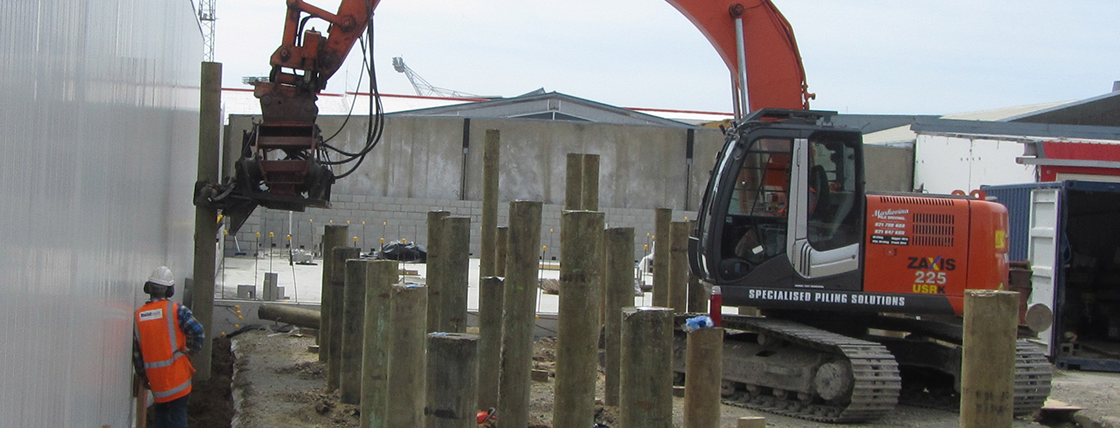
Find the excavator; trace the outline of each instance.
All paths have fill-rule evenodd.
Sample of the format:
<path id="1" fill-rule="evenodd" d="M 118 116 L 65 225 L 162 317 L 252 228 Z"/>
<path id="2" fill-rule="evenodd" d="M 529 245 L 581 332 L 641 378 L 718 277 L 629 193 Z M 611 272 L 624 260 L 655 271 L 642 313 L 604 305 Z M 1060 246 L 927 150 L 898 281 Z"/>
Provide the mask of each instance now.
<path id="1" fill-rule="evenodd" d="M 880 418 L 900 401 L 936 407 L 951 407 L 959 393 L 961 322 L 964 289 L 1003 288 L 1008 279 L 1007 212 L 1001 205 L 978 199 L 916 195 L 876 195 L 865 193 L 861 131 L 830 124 L 834 112 L 810 110 L 805 73 L 791 26 L 770 0 L 667 0 L 706 36 L 730 70 L 736 118 L 711 174 L 689 249 L 691 271 L 709 285 L 721 287 L 724 305 L 758 307 L 763 317 L 724 316 L 723 326 L 736 332 L 725 340 L 723 394 L 726 403 L 825 422 L 858 422 Z M 244 137 L 234 176 L 217 183 L 198 182 L 195 202 L 220 208 L 234 233 L 257 206 L 300 212 L 307 207 L 329 207 L 331 184 L 355 170 L 380 137 L 384 125 L 372 62 L 372 47 L 363 43 L 371 90 L 371 118 L 363 149 L 350 153 L 332 146 L 316 126 L 316 99 L 360 37 L 372 42 L 370 21 L 379 0 L 343 0 L 335 14 L 299 0 L 288 0 L 282 43 L 271 56 L 269 80 L 256 83 L 254 93 L 261 103 L 262 119 Z M 1045 356 L 1029 342 L 1020 341 L 1016 373 L 1015 414 L 1037 411 L 1048 394 L 1051 374 Z M 307 26 L 312 19 L 328 22 L 327 35 Z M 332 167 L 352 163 L 348 171 L 337 175 Z"/>
<path id="2" fill-rule="evenodd" d="M 733 72 L 737 118 L 727 135 L 706 187 L 688 249 L 691 272 L 709 286 L 720 287 L 723 305 L 757 308 L 759 316 L 723 315 L 722 326 L 735 332 L 724 341 L 722 395 L 726 403 L 800 418 L 833 423 L 853 423 L 878 419 L 902 403 L 953 410 L 959 404 L 963 302 L 965 289 L 1008 289 L 1008 210 L 998 203 L 966 196 L 911 194 L 872 194 L 865 191 L 861 131 L 831 124 L 835 112 L 810 110 L 805 74 L 789 24 L 769 0 L 669 1 L 701 28 Z M 1014 415 L 1030 415 L 1042 407 L 1050 391 L 1051 368 L 1041 349 L 1028 340 L 1033 332 L 1021 327 L 1015 371 Z M 683 334 L 679 334 L 675 348 L 677 380 L 683 378 Z"/>

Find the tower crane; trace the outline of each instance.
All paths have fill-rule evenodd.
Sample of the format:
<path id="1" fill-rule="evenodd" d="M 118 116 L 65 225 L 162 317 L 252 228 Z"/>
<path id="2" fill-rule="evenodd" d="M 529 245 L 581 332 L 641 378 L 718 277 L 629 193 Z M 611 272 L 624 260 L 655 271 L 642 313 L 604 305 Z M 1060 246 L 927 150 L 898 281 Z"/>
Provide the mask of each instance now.
<path id="1" fill-rule="evenodd" d="M 464 98 L 483 98 L 477 95 L 433 86 L 405 64 L 403 57 L 393 57 L 392 63 L 395 70 L 406 75 L 413 87 L 417 95 L 426 96 Z"/>

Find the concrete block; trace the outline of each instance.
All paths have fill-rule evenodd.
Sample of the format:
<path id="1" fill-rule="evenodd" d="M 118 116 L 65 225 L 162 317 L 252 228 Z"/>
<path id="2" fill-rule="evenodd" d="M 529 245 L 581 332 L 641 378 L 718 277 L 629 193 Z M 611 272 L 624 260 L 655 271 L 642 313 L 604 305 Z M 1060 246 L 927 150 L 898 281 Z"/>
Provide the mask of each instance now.
<path id="1" fill-rule="evenodd" d="M 277 273 L 273 272 L 265 273 L 262 297 L 262 300 L 269 301 L 273 301 L 278 299 L 277 286 Z"/>
<path id="2" fill-rule="evenodd" d="M 249 284 L 250 285 L 239 284 L 237 287 L 237 295 L 239 299 L 248 300 L 256 300 L 256 289 L 255 285 Z"/>

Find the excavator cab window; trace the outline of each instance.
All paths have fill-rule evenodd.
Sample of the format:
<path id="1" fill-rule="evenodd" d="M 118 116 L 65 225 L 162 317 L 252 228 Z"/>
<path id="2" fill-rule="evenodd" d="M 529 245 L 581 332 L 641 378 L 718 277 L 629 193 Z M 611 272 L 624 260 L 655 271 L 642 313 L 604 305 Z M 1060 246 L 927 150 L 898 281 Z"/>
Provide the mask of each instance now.
<path id="1" fill-rule="evenodd" d="M 807 218 L 808 232 L 807 239 L 814 249 L 824 251 L 838 248 L 858 242 L 860 232 L 858 215 L 851 215 L 859 208 L 858 199 L 856 153 L 854 147 L 841 138 L 833 138 L 825 134 L 815 138 L 809 138 L 809 154 L 808 185 L 809 191 L 805 194 L 808 199 L 808 214 Z"/>
<path id="2" fill-rule="evenodd" d="M 859 262 L 850 253 L 857 252 L 861 234 L 862 192 L 862 173 L 859 169 L 860 134 L 847 131 L 817 130 L 769 130 L 762 132 L 748 131 L 732 137 L 722 154 L 704 202 L 697 262 L 720 282 L 734 282 L 756 269 L 767 269 L 768 275 L 800 264 L 793 261 L 809 257 L 803 277 L 827 276 L 845 272 L 850 266 L 832 263 L 834 258 Z M 798 248 L 796 254 L 791 253 L 790 246 Z"/>
<path id="3" fill-rule="evenodd" d="M 725 214 L 720 258 L 722 262 L 721 275 L 729 279 L 743 275 L 753 266 L 785 252 L 792 155 L 792 140 L 781 138 L 762 138 L 752 142 L 747 150 L 739 152 L 739 163 Z"/>

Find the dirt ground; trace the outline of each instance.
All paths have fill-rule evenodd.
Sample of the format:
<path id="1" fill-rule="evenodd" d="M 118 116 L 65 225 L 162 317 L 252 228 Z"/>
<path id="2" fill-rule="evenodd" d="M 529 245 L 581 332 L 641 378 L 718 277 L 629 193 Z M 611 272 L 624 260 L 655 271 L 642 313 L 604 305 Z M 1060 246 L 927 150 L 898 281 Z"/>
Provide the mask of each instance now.
<path id="1" fill-rule="evenodd" d="M 230 427 L 230 422 L 235 412 L 231 398 L 231 381 L 233 373 L 233 357 L 230 351 L 230 338 L 219 337 L 215 339 L 212 348 L 211 380 L 193 383 L 188 408 L 188 425 L 193 427 L 224 428 Z"/>
<path id="2" fill-rule="evenodd" d="M 341 404 L 337 393 L 325 393 L 325 367 L 308 347 L 314 344 L 314 337 L 297 331 L 287 333 L 264 331 L 249 331 L 235 337 L 232 342 L 233 365 L 236 370 L 232 377 L 232 399 L 239 411 L 233 418 L 233 426 L 241 428 L 302 428 L 357 427 L 359 415 L 357 406 Z M 1069 372 L 1056 376 L 1053 397 L 1070 403 L 1088 407 L 1080 424 L 1048 424 L 1048 426 L 1098 428 L 1110 426 L 1093 421 L 1107 420 L 1108 414 L 1115 414 L 1117 399 L 1120 395 L 1120 377 L 1104 377 L 1106 384 L 1100 384 L 1102 378 L 1078 372 Z M 937 410 L 899 406 L 896 411 L 876 423 L 845 425 L 851 427 L 922 427 L 946 428 L 959 426 L 958 414 Z M 533 382 L 530 413 L 531 428 L 551 427 L 553 378 L 546 382 Z M 765 416 L 769 427 L 799 428 L 837 426 L 767 414 L 725 405 L 723 411 L 722 426 L 734 427 L 738 418 L 744 416 Z M 555 338 L 546 338 L 536 343 L 535 368 L 552 372 L 555 366 Z M 209 401 L 201 397 L 203 389 L 199 388 L 192 397 L 192 427 L 229 427 L 209 418 L 211 411 L 206 410 L 207 419 L 193 419 L 196 402 L 200 407 Z M 615 426 L 617 408 L 598 406 L 596 421 L 608 427 Z M 683 426 L 683 398 L 675 398 L 674 418 L 677 426 Z M 1013 427 L 1039 427 L 1044 426 L 1029 419 L 1016 419 Z M 600 374 L 597 396 L 602 397 L 603 378 Z M 215 369 L 215 379 L 222 377 Z"/>

